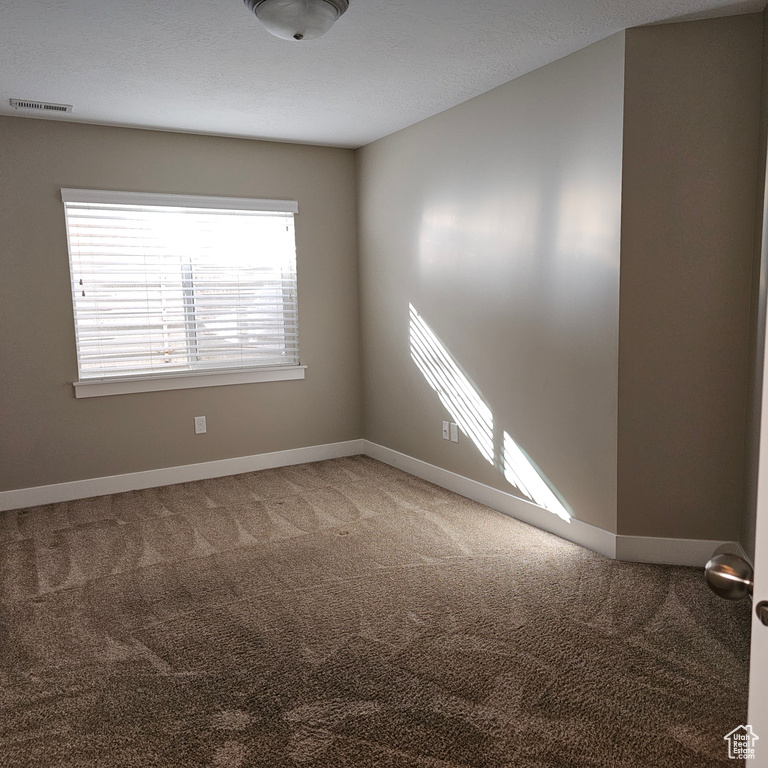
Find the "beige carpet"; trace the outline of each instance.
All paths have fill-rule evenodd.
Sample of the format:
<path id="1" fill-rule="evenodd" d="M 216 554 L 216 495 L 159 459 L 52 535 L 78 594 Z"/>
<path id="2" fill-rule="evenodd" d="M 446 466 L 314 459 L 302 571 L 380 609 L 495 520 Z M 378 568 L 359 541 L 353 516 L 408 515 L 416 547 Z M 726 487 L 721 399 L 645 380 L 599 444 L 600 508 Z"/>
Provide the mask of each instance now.
<path id="1" fill-rule="evenodd" d="M 586 768 L 731 766 L 722 736 L 746 719 L 749 605 L 723 602 L 708 593 L 699 570 L 613 562 L 365 457 L 356 457 L 4 513 L 0 521 L 0 765 L 32 767 L 391 768 Z"/>

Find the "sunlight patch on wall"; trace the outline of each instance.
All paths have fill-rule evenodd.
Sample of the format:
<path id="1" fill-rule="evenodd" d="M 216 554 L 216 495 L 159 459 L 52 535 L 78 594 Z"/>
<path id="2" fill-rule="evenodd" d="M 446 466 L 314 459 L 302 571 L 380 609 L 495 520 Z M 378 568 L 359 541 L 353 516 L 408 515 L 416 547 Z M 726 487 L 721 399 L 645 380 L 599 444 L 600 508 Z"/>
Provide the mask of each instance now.
<path id="1" fill-rule="evenodd" d="M 597 179 L 588 182 L 582 177 L 572 182 L 563 182 L 560 194 L 556 233 L 556 254 L 561 258 L 587 258 L 604 262 L 608 267 L 615 267 L 619 246 L 618 239 L 620 235 L 613 212 L 614 190 L 607 188 Z"/>
<path id="2" fill-rule="evenodd" d="M 503 471 L 506 480 L 534 503 L 554 513 L 566 521 L 570 520 L 571 516 L 564 506 L 547 484 L 531 460 L 505 430 L 503 437 L 502 457 L 503 461 Z"/>
<path id="3" fill-rule="evenodd" d="M 419 230 L 419 270 L 425 280 L 434 275 L 444 280 L 449 265 L 454 278 L 473 274 L 471 266 L 482 255 L 483 263 L 489 268 L 489 263 L 497 265 L 498 270 L 507 272 L 510 268 L 509 253 L 515 252 L 515 273 L 535 267 L 535 254 L 538 246 L 541 209 L 541 194 L 529 184 L 515 185 L 514 180 L 505 179 L 502 188 L 489 189 L 484 179 L 482 190 L 474 190 L 461 205 L 449 200 L 442 202 L 433 200 L 422 212 Z"/>
<path id="4" fill-rule="evenodd" d="M 541 471 L 509 434 L 504 430 L 500 456 L 496 455 L 494 440 L 494 423 L 492 411 L 479 392 L 460 368 L 444 345 L 410 303 L 410 353 L 415 364 L 462 432 L 470 438 L 485 459 L 501 471 L 508 482 L 528 501 L 557 515 L 568 523 L 573 514 L 554 491 Z"/>
<path id="5" fill-rule="evenodd" d="M 461 430 L 471 439 L 485 459 L 490 463 L 494 464 L 493 418 L 492 412 L 471 383 L 451 357 L 442 343 L 421 317 L 412 305 L 409 305 L 410 313 L 410 349 L 412 359 Z"/>

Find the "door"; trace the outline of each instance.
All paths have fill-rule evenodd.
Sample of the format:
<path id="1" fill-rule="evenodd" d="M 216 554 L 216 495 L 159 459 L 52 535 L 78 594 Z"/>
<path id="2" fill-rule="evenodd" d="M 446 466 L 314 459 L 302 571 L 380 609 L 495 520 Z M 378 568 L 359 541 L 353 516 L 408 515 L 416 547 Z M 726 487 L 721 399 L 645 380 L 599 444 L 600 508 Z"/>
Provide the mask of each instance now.
<path id="1" fill-rule="evenodd" d="M 755 609 L 762 601 L 768 601 L 768 365 L 768 348 L 763 361 L 762 416 L 760 430 L 760 447 L 758 477 L 757 512 L 753 601 L 748 720 L 758 738 L 754 745 L 756 758 L 747 762 L 755 768 L 768 768 L 768 627 L 761 622 Z"/>
<path id="2" fill-rule="evenodd" d="M 762 337 L 763 353 L 762 374 L 762 412 L 760 428 L 756 523 L 754 576 L 748 720 L 758 738 L 755 744 L 755 759 L 747 762 L 756 768 L 768 768 L 768 628 L 759 618 L 758 606 L 764 601 L 768 601 L 768 331 L 763 317 Z M 760 303 L 765 302 L 766 280 L 768 269 L 768 174 L 764 185 L 760 280 Z"/>

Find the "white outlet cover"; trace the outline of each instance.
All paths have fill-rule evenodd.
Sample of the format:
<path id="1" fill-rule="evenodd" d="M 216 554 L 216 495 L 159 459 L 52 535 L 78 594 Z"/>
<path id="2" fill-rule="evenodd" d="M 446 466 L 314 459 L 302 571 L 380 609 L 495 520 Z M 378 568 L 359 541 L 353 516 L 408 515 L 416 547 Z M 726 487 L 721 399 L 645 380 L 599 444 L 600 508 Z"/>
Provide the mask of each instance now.
<path id="1" fill-rule="evenodd" d="M 201 416 L 199 417 L 194 417 L 195 434 L 205 434 L 207 430 L 206 423 L 206 416 Z"/>
<path id="2" fill-rule="evenodd" d="M 455 443 L 459 443 L 459 436 L 458 427 L 456 423 L 450 423 L 450 440 Z"/>

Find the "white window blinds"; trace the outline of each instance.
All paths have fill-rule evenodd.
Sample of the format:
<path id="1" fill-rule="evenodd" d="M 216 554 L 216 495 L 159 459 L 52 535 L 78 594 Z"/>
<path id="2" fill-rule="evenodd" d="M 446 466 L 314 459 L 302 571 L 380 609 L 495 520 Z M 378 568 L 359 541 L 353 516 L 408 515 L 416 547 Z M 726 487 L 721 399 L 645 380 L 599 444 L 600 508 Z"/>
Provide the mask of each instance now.
<path id="1" fill-rule="evenodd" d="M 80 380 L 108 379 L 299 365 L 298 342 L 296 262 L 293 213 L 297 212 L 296 202 L 126 193 L 62 189 L 68 237 Z"/>

